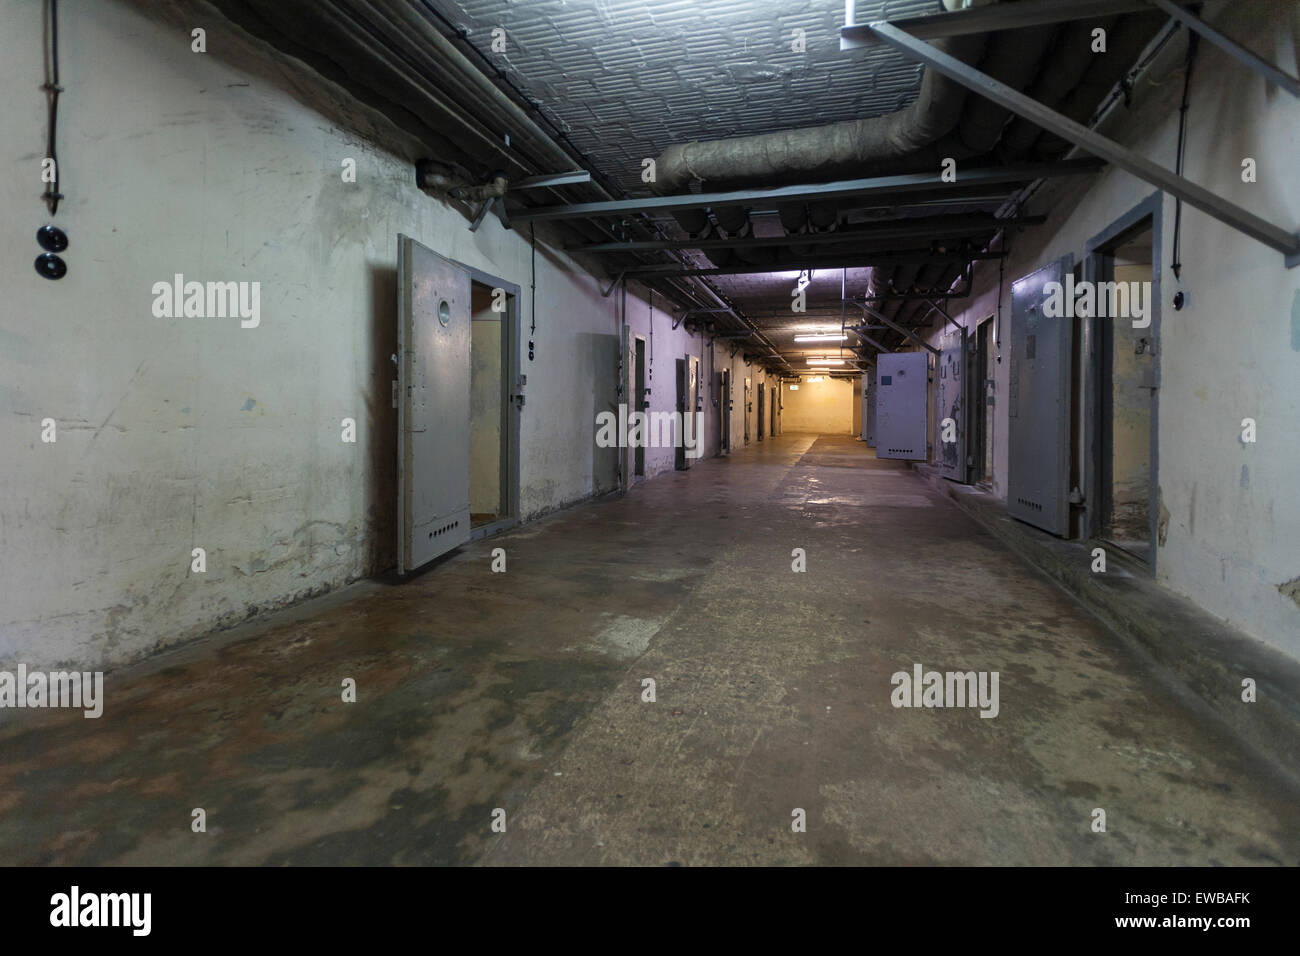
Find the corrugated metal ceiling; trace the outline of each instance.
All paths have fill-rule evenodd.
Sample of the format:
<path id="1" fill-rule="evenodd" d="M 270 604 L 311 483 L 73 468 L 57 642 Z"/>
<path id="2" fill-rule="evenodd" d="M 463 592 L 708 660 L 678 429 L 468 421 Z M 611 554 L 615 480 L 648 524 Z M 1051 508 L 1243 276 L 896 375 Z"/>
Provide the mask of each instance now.
<path id="1" fill-rule="evenodd" d="M 562 0 L 423 0 L 468 34 L 468 40 L 489 56 L 511 82 L 535 101 L 597 168 L 627 192 L 642 195 L 641 163 L 672 143 L 766 132 L 884 114 L 904 107 L 917 96 L 922 70 L 887 48 L 844 54 L 837 47 L 845 6 L 837 0 L 654 0 L 650 2 Z M 939 10 L 939 0 L 868 0 L 858 3 L 858 20 L 906 16 Z M 505 30 L 506 53 L 491 53 L 493 28 Z M 806 31 L 806 53 L 793 53 L 791 43 L 796 27 Z"/>

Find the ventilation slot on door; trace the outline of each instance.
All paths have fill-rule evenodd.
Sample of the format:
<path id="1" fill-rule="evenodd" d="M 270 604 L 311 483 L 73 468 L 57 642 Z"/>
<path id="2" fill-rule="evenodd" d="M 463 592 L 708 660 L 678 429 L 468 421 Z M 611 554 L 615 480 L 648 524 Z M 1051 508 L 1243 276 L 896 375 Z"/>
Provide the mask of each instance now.
<path id="1" fill-rule="evenodd" d="M 909 455 L 913 454 L 913 448 L 890 448 L 886 450 L 888 454 L 904 454 Z"/>
<path id="2" fill-rule="evenodd" d="M 1043 509 L 1041 504 L 1032 501 L 1028 499 L 1020 498 L 1016 498 L 1017 502 L 1021 505 L 1034 511 L 1041 512 Z"/>
<path id="3" fill-rule="evenodd" d="M 460 522 L 457 520 L 433 531 L 429 532 L 429 538 L 433 538 L 444 534 L 458 527 Z"/>

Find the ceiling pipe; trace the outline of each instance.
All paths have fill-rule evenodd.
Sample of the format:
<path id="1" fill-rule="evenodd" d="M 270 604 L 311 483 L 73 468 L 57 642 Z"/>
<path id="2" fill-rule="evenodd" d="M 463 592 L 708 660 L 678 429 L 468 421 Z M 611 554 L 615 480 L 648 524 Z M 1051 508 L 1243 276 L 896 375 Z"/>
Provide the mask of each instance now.
<path id="1" fill-rule="evenodd" d="M 669 145 L 656 160 L 656 180 L 652 187 L 659 194 L 677 193 L 697 180 L 707 183 L 759 183 L 770 185 L 780 181 L 810 181 L 833 178 L 842 174 L 863 175 L 864 168 L 883 161 L 896 165 L 898 160 L 930 147 L 957 126 L 968 93 L 962 86 L 932 70 L 925 70 L 918 98 L 901 110 L 879 116 L 821 126 L 719 140 Z M 987 41 L 979 34 L 938 40 L 935 44 L 945 52 L 970 64 L 978 63 Z M 949 9 L 957 7 L 959 0 L 944 0 Z M 984 5 L 994 0 L 983 0 L 975 5 Z"/>

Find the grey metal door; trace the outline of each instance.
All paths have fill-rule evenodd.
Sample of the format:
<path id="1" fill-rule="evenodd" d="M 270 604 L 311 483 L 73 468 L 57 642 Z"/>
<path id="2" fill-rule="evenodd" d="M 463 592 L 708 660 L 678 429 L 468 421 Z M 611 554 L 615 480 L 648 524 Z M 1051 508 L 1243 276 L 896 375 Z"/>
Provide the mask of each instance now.
<path id="1" fill-rule="evenodd" d="M 877 372 L 877 367 L 873 366 L 864 377 L 864 390 L 866 406 L 864 417 L 864 438 L 868 447 L 876 447 L 877 413 L 877 391 L 878 387 Z"/>
<path id="2" fill-rule="evenodd" d="M 720 372 L 720 394 L 719 399 L 720 413 L 719 420 L 720 454 L 726 454 L 730 451 L 731 419 L 731 393 L 730 370 L 725 369 Z"/>
<path id="3" fill-rule="evenodd" d="M 757 386 L 757 441 L 764 441 L 765 421 L 765 383 L 760 382 Z"/>
<path id="4" fill-rule="evenodd" d="M 927 404 L 928 352 L 882 353 L 877 360 L 878 393 L 876 397 L 876 419 L 877 457 L 884 459 L 923 460 L 927 457 Z"/>
<path id="5" fill-rule="evenodd" d="M 1048 283 L 1063 283 L 1068 263 L 1064 258 L 1012 283 L 1008 397 L 1009 434 L 1008 514 L 1057 535 L 1068 534 L 1069 506 L 1069 392 L 1071 380 L 1072 319 L 1043 315 Z"/>
<path id="6" fill-rule="evenodd" d="M 941 350 L 937 363 L 936 388 L 936 419 L 939 424 L 937 455 L 939 471 L 942 476 L 963 483 L 967 481 L 967 430 L 965 414 L 967 378 L 966 373 L 966 333 L 964 329 L 959 334 L 948 337 L 951 343 Z"/>
<path id="7" fill-rule="evenodd" d="M 398 572 L 403 573 L 421 566 L 470 539 L 470 275 L 466 269 L 439 256 L 408 237 L 399 234 L 398 284 L 399 292 L 398 353 L 398 479 L 399 513 Z"/>

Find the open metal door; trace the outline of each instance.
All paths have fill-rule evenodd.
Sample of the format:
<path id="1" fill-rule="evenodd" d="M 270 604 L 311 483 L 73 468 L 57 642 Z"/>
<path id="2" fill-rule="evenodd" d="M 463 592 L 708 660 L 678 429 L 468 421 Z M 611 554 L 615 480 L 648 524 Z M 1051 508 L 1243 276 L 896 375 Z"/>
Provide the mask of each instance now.
<path id="1" fill-rule="evenodd" d="M 699 357 L 686 354 L 683 359 L 676 360 L 679 432 L 676 439 L 675 466 L 677 470 L 689 469 L 693 460 L 699 457 L 702 450 L 698 443 L 701 439 L 699 424 L 702 403 L 700 389 Z"/>
<path id="2" fill-rule="evenodd" d="M 631 420 L 631 416 L 636 410 L 636 404 L 632 396 L 632 378 L 636 363 L 635 343 L 629 324 L 622 324 L 621 333 L 618 390 L 618 420 L 621 424 Z M 625 431 L 619 435 L 618 478 L 620 491 L 626 494 L 631 485 L 632 452 Z"/>
<path id="3" fill-rule="evenodd" d="M 877 457 L 882 459 L 925 460 L 927 455 L 928 352 L 909 352 L 905 353 L 881 353 L 877 360 L 878 393 L 876 399 Z"/>
<path id="4" fill-rule="evenodd" d="M 411 239 L 399 234 L 398 278 L 399 298 L 398 347 L 398 492 L 399 499 L 398 570 L 402 574 L 419 567 L 470 539 L 470 378 L 471 310 L 470 273 L 463 267 L 443 258 Z"/>
<path id="5" fill-rule="evenodd" d="M 675 470 L 686 470 L 689 466 L 690 462 L 687 456 L 683 439 L 684 435 L 685 422 L 688 417 L 687 410 L 689 404 L 688 389 L 688 374 L 687 369 L 688 359 L 676 359 L 675 364 L 676 408 L 678 425 L 677 434 L 674 435 L 675 446 Z"/>
<path id="6" fill-rule="evenodd" d="M 1068 534 L 1069 504 L 1070 427 L 1069 423 L 1073 321 L 1067 317 L 1048 317 L 1044 315 L 1049 283 L 1062 283 L 1069 263 L 1064 258 L 1013 283 L 1012 288 L 1008 398 L 1009 433 L 1008 514 L 1057 535 Z"/>
<path id="7" fill-rule="evenodd" d="M 687 354 L 686 361 L 688 380 L 687 384 L 688 402 L 688 416 L 683 421 L 684 443 L 688 449 L 687 459 L 688 467 L 690 462 L 701 457 L 703 450 L 701 443 L 703 439 L 703 385 L 701 373 L 700 357 Z"/>
<path id="8" fill-rule="evenodd" d="M 750 443 L 750 421 L 752 409 L 751 393 L 752 389 L 751 379 L 748 377 L 744 377 L 743 394 L 742 416 L 743 428 L 743 436 L 745 444 Z"/>
<path id="9" fill-rule="evenodd" d="M 877 372 L 878 366 L 872 366 L 868 373 L 864 376 L 864 394 L 866 409 L 863 417 L 864 425 L 864 438 L 868 447 L 876 447 L 877 403 L 877 391 L 878 387 Z"/>
<path id="10" fill-rule="evenodd" d="M 942 350 L 937 360 L 935 397 L 936 403 L 936 419 L 939 425 L 939 440 L 937 462 L 940 474 L 944 477 L 962 483 L 967 483 L 967 429 L 965 417 L 967 377 L 966 373 L 967 351 L 966 330 L 962 329 L 959 336 L 955 334 L 948 336 L 949 345 Z"/>

